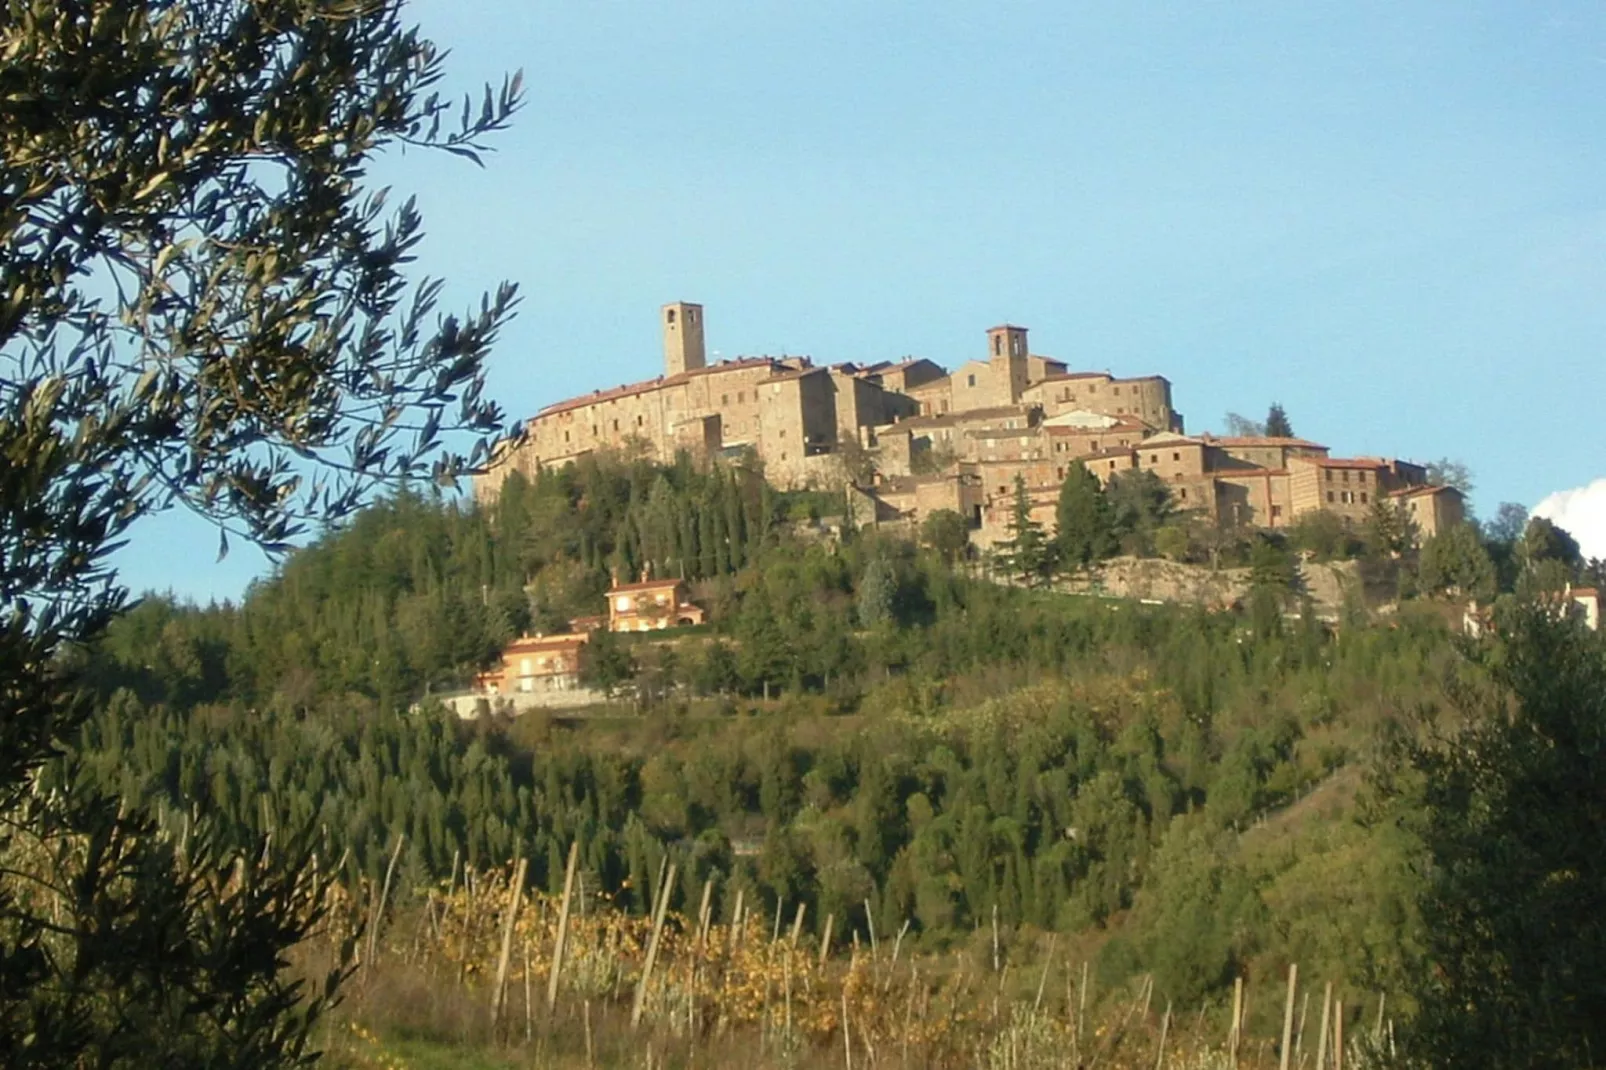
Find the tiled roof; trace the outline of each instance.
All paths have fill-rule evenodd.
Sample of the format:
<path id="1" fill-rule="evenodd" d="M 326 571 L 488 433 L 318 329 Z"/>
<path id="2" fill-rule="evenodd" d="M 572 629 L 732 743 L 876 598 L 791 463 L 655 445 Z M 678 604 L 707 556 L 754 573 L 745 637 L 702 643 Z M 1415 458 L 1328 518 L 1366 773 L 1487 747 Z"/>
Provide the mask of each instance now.
<path id="1" fill-rule="evenodd" d="M 1403 498 L 1437 494 L 1448 490 L 1458 494 L 1462 493 L 1453 487 L 1438 485 L 1423 485 L 1419 486 L 1402 488 L 1389 492 L 1389 496 Z"/>
<path id="2" fill-rule="evenodd" d="M 1359 470 L 1374 470 L 1388 468 L 1387 463 L 1381 459 L 1373 458 L 1294 457 L 1290 459 L 1300 464 L 1318 468 L 1325 468 Z"/>
<path id="3" fill-rule="evenodd" d="M 1206 432 L 1201 438 L 1209 444 L 1233 447 L 1284 447 L 1325 449 L 1329 447 L 1305 439 L 1293 437 L 1245 436 L 1228 436 L 1216 437 Z"/>
<path id="4" fill-rule="evenodd" d="M 608 594 L 612 595 L 616 593 L 659 588 L 670 588 L 685 582 L 677 578 L 650 580 L 635 583 L 618 585 L 609 589 Z"/>
<path id="5" fill-rule="evenodd" d="M 636 395 L 669 386 L 680 385 L 695 378 L 739 370 L 748 370 L 765 366 L 777 366 L 778 362 L 770 356 L 730 360 L 673 375 L 624 385 L 607 390 L 600 390 L 546 406 L 537 412 L 536 419 L 608 401 Z"/>
<path id="6" fill-rule="evenodd" d="M 506 648 L 507 651 L 523 651 L 550 648 L 560 648 L 582 644 L 588 641 L 588 635 L 575 633 L 538 636 L 523 636 L 510 642 Z"/>

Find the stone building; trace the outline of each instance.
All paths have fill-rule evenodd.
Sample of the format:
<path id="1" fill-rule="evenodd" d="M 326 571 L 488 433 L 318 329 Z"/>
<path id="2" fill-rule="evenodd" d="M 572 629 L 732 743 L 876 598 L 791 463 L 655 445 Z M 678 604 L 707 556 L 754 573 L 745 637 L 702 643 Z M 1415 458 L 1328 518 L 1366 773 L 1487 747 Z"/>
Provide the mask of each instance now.
<path id="1" fill-rule="evenodd" d="M 1419 485 L 1391 491 L 1390 496 L 1412 522 L 1419 537 L 1423 539 L 1434 537 L 1465 519 L 1464 495 L 1456 488 L 1445 486 Z"/>
<path id="2" fill-rule="evenodd" d="M 951 372 L 925 358 L 816 366 L 807 357 L 750 357 L 707 363 L 703 308 L 678 301 L 660 309 L 663 375 L 548 405 L 527 422 L 524 440 L 497 458 L 475 487 L 481 501 L 493 502 L 508 473 L 561 465 L 601 449 L 636 450 L 663 462 L 683 451 L 698 459 L 757 456 L 769 481 L 781 488 L 842 487 L 873 463 L 874 478 L 856 489 L 870 501 L 876 522 L 917 522 L 935 509 L 952 509 L 971 521 L 984 545 L 997 537 L 996 520 L 1012 509 L 1015 479 L 1024 480 L 1035 509 L 1051 518 L 1053 501 L 1071 465 L 1080 462 L 1103 482 L 1130 471 L 1149 471 L 1167 485 L 1177 506 L 1223 523 L 1282 528 L 1314 509 L 1327 510 L 1351 525 L 1362 523 L 1380 495 L 1391 495 L 1427 536 L 1461 516 L 1460 497 L 1448 488 L 1428 487 L 1425 469 L 1407 462 L 1378 458 L 1332 458 L 1327 447 L 1301 438 L 1189 436 L 1164 376 L 1118 377 L 1107 371 L 1070 371 L 1064 362 L 1030 352 L 1027 328 L 1008 323 L 987 330 L 985 352 Z"/>

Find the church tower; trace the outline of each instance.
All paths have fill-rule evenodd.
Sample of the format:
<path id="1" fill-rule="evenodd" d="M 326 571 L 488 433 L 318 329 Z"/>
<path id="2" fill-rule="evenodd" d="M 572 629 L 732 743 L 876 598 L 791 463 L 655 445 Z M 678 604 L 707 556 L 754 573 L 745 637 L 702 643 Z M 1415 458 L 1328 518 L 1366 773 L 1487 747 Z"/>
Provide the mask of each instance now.
<path id="1" fill-rule="evenodd" d="M 1013 404 L 1019 401 L 1022 392 L 1028 384 L 1029 374 L 1027 328 L 1007 324 L 988 329 L 989 363 L 994 382 L 1002 397 L 1004 384 L 1008 384 L 1008 403 Z"/>
<path id="2" fill-rule="evenodd" d="M 698 303 L 676 302 L 663 306 L 661 313 L 666 376 L 672 376 L 688 371 L 703 368 L 706 364 L 704 340 L 703 309 Z"/>

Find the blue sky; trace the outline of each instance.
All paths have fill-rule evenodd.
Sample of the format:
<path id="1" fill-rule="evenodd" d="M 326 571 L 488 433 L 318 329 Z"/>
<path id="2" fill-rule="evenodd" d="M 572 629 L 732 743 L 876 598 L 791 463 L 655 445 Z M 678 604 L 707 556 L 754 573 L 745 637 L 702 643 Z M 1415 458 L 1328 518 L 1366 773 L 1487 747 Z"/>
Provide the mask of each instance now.
<path id="1" fill-rule="evenodd" d="M 1020 3 L 514 2 L 421 0 L 412 15 L 445 48 L 456 89 L 523 68 L 529 104 L 482 170 L 450 157 L 413 153 L 386 158 L 374 178 L 418 195 L 428 232 L 418 267 L 447 279 L 450 299 L 461 306 L 506 277 L 520 283 L 525 303 L 494 354 L 490 391 L 516 416 L 567 396 L 658 374 L 657 306 L 680 298 L 705 304 L 710 348 L 724 355 L 788 352 L 827 361 L 926 356 L 952 367 L 981 353 L 986 327 L 1006 320 L 1030 326 L 1033 350 L 1082 368 L 1168 375 L 1190 431 L 1219 429 L 1228 410 L 1259 418 L 1280 400 L 1298 432 L 1346 454 L 1458 458 L 1473 469 L 1481 513 L 1508 499 L 1528 504 L 1606 475 L 1602 345 L 1606 324 L 1606 10 L 1593 3 Z M 119 559 L 128 582 L 199 598 L 234 597 L 267 563 L 247 549 L 214 566 L 216 535 L 176 515 L 149 522 Z"/>

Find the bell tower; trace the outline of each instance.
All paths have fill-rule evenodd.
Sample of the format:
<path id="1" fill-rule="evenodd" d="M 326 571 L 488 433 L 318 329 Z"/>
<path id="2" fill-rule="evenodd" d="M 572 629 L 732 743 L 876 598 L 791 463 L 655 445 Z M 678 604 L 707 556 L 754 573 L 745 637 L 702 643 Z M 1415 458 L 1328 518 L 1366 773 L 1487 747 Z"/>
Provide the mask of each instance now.
<path id="1" fill-rule="evenodd" d="M 1000 387 L 1008 385 L 1008 403 L 1013 404 L 1019 400 L 1021 392 L 1026 388 L 1029 375 L 1027 328 L 1006 324 L 988 329 L 988 358 L 994 381 Z"/>
<path id="2" fill-rule="evenodd" d="M 703 309 L 698 303 L 676 302 L 664 306 L 661 310 L 661 325 L 663 340 L 666 376 L 672 376 L 688 371 L 703 368 L 706 364 L 704 338 Z"/>

